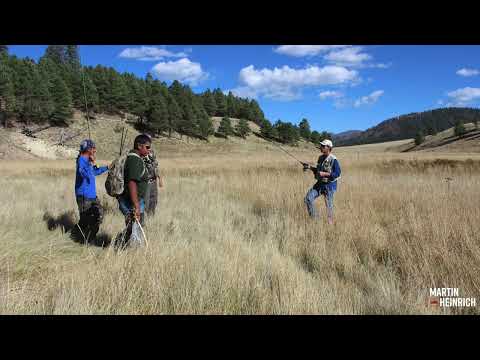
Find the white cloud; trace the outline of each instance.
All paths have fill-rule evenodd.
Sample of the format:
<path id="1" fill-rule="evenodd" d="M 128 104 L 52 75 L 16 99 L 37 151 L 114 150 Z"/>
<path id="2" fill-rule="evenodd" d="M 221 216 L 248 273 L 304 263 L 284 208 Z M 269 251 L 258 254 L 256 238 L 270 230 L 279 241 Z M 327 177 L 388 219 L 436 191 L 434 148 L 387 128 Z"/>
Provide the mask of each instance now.
<path id="1" fill-rule="evenodd" d="M 334 101 L 334 107 L 338 109 L 346 108 L 347 107 L 351 106 L 351 100 L 344 98 L 339 98 Z"/>
<path id="2" fill-rule="evenodd" d="M 281 54 L 297 57 L 313 56 L 330 51 L 334 49 L 338 49 L 347 47 L 350 45 L 283 45 L 274 49 L 275 52 Z"/>
<path id="3" fill-rule="evenodd" d="M 383 69 L 387 69 L 387 68 L 391 67 L 392 63 L 386 63 L 388 64 L 382 63 L 378 63 L 376 64 L 372 64 L 368 65 L 368 67 L 375 68 Z"/>
<path id="4" fill-rule="evenodd" d="M 310 86 L 338 85 L 352 82 L 356 80 L 358 75 L 356 71 L 337 66 L 328 66 L 322 67 L 314 66 L 310 66 L 300 69 L 296 69 L 285 66 L 278 68 L 270 69 L 266 68 L 256 70 L 252 64 L 242 69 L 239 74 L 240 87 L 232 90 L 237 93 L 241 92 L 256 96 L 262 95 L 269 98 L 280 100 L 293 100 L 301 97 L 301 89 Z"/>
<path id="5" fill-rule="evenodd" d="M 209 74 L 203 71 L 200 64 L 195 62 L 191 62 L 188 58 L 183 58 L 176 61 L 162 62 L 155 65 L 152 69 L 153 73 L 156 74 L 159 79 L 167 81 L 171 81 L 176 80 L 187 83 L 193 86 L 195 86 L 200 82 L 208 78 Z"/>
<path id="6" fill-rule="evenodd" d="M 224 93 L 226 96 L 230 90 L 236 97 L 237 96 L 243 98 L 256 99 L 258 98 L 258 94 L 256 90 L 252 89 L 247 86 L 243 86 L 228 90 L 225 91 Z"/>
<path id="7" fill-rule="evenodd" d="M 167 57 L 185 57 L 187 56 L 184 52 L 176 53 L 171 52 L 163 48 L 151 47 L 142 46 L 138 48 L 127 48 L 122 51 L 118 56 L 122 58 L 133 59 L 147 61 L 153 61 L 160 60 Z"/>
<path id="8" fill-rule="evenodd" d="M 333 51 L 327 54 L 324 58 L 328 61 L 337 65 L 342 66 L 360 66 L 364 64 L 363 63 L 373 58 L 368 54 L 363 51 L 363 47 L 355 46 Z"/>
<path id="9" fill-rule="evenodd" d="M 458 105 L 458 106 L 462 105 L 462 106 L 473 101 L 480 100 L 480 88 L 465 87 L 465 88 L 458 89 L 454 91 L 449 92 L 447 95 L 451 98 L 453 99 L 453 103 L 449 103 L 449 105 Z"/>
<path id="10" fill-rule="evenodd" d="M 342 97 L 345 95 L 341 92 L 337 91 L 324 91 L 319 94 L 319 98 L 322 100 L 329 98 L 337 99 Z"/>
<path id="11" fill-rule="evenodd" d="M 461 76 L 468 77 L 475 76 L 480 74 L 480 71 L 475 69 L 462 68 L 456 72 L 456 74 Z"/>
<path id="12" fill-rule="evenodd" d="M 379 98 L 384 94 L 384 90 L 379 90 L 372 92 L 370 95 L 364 96 L 358 99 L 354 102 L 354 107 L 359 107 L 363 105 L 372 104 L 378 101 Z"/>

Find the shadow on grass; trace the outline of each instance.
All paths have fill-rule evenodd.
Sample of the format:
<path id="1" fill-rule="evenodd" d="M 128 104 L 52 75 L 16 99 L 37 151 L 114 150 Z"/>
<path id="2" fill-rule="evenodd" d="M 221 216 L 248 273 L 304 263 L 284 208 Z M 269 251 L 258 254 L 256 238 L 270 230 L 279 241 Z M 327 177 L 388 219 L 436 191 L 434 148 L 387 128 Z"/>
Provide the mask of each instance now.
<path id="1" fill-rule="evenodd" d="M 58 228 L 62 228 L 63 232 L 70 234 L 70 238 L 75 242 L 81 244 L 86 244 L 88 239 L 88 244 L 100 247 L 105 247 L 109 246 L 112 242 L 112 237 L 104 232 L 99 233 L 94 239 L 85 238 L 84 236 L 75 222 L 74 211 L 68 211 L 55 217 L 47 211 L 43 214 L 43 220 L 46 222 L 48 230 L 53 231 Z"/>

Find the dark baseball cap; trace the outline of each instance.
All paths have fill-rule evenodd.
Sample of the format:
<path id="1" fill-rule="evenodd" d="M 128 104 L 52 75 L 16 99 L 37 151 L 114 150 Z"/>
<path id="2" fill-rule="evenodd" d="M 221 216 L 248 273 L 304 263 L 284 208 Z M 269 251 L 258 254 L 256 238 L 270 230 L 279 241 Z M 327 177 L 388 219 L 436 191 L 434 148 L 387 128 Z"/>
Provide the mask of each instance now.
<path id="1" fill-rule="evenodd" d="M 95 143 L 92 140 L 88 139 L 84 139 L 80 144 L 80 151 L 83 152 L 88 150 L 92 148 L 96 148 L 96 147 Z"/>

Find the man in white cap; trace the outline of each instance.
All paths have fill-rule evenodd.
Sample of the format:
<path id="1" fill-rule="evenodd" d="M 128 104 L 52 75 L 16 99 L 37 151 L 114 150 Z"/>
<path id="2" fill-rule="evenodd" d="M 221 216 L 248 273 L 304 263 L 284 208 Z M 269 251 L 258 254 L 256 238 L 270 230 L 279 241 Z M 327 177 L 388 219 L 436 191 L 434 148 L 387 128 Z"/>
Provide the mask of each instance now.
<path id="1" fill-rule="evenodd" d="M 309 164 L 303 163 L 304 167 L 304 171 L 311 169 L 315 176 L 317 183 L 306 193 L 305 202 L 309 215 L 314 218 L 318 217 L 314 202 L 320 195 L 324 196 L 325 203 L 327 211 L 328 224 L 333 224 L 333 198 L 334 194 L 337 189 L 337 181 L 340 177 L 341 173 L 340 165 L 336 157 L 331 153 L 333 146 L 332 140 L 325 139 L 320 144 L 320 148 L 322 153 L 319 157 L 317 167 L 310 166 Z"/>

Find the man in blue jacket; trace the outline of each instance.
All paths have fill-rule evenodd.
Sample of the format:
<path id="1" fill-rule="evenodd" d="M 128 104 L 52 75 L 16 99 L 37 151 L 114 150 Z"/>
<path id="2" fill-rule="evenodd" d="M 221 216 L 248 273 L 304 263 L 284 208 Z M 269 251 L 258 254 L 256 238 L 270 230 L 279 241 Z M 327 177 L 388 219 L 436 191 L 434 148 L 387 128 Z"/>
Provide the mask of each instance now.
<path id="1" fill-rule="evenodd" d="M 95 166 L 96 154 L 96 147 L 94 142 L 89 139 L 81 141 L 79 153 L 76 163 L 76 170 L 75 191 L 76 199 L 80 215 L 80 221 L 74 229 L 74 235 L 86 241 L 94 239 L 99 230 L 100 225 L 103 219 L 103 210 L 96 194 L 96 184 L 95 177 L 107 171 L 109 166 L 99 167 Z"/>
<path id="2" fill-rule="evenodd" d="M 305 198 L 305 202 L 309 215 L 314 218 L 318 218 L 314 202 L 320 195 L 324 195 L 325 204 L 327 211 L 328 224 L 333 224 L 333 198 L 337 188 L 337 181 L 340 177 L 341 173 L 340 165 L 336 157 L 331 153 L 333 146 L 333 144 L 331 140 L 326 139 L 320 143 L 320 147 L 322 155 L 319 157 L 317 167 L 313 167 L 308 164 L 304 163 L 304 171 L 312 170 L 315 176 L 317 183 L 310 189 Z"/>

